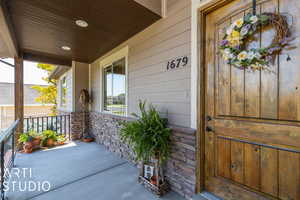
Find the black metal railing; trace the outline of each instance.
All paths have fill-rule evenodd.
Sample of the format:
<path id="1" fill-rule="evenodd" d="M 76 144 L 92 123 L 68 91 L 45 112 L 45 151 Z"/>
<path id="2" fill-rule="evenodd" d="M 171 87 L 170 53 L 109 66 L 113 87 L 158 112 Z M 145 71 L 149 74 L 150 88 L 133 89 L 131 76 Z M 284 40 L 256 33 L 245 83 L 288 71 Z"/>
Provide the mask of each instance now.
<path id="1" fill-rule="evenodd" d="M 69 139 L 71 138 L 71 132 L 70 128 L 71 124 L 70 123 L 71 119 L 70 115 L 58 115 L 56 116 L 46 116 L 34 117 L 30 117 L 24 118 L 24 132 L 29 132 L 30 130 L 35 131 L 38 133 L 44 132 L 42 131 L 47 130 L 51 130 L 55 131 L 58 135 L 64 134 L 68 140 Z"/>
<path id="2" fill-rule="evenodd" d="M 15 148 L 15 134 L 17 127 L 19 123 L 19 120 L 16 120 L 8 129 L 1 133 L 0 138 L 1 160 L 0 158 L 1 164 L 1 200 L 5 200 L 5 181 L 8 177 L 7 171 L 11 169 L 14 165 L 15 153 L 16 153 Z"/>

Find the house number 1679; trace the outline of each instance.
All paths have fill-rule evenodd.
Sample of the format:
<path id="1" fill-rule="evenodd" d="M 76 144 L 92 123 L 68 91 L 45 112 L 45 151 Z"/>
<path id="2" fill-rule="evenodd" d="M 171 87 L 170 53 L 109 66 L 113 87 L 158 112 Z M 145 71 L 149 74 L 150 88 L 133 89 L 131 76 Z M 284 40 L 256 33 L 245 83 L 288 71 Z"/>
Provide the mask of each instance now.
<path id="1" fill-rule="evenodd" d="M 175 69 L 181 67 L 183 67 L 187 65 L 189 60 L 187 56 L 183 56 L 185 57 L 179 57 L 181 58 L 174 59 L 170 61 L 168 61 L 167 66 L 167 70 Z"/>

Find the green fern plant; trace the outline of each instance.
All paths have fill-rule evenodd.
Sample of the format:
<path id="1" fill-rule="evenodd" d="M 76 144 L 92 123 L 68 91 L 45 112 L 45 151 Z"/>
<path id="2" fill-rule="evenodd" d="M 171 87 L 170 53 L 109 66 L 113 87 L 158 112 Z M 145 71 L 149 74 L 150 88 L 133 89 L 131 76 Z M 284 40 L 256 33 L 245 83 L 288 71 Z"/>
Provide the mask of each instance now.
<path id="1" fill-rule="evenodd" d="M 53 141 L 57 141 L 57 133 L 55 131 L 51 130 L 44 130 L 42 133 L 42 142 L 43 146 L 47 146 L 46 145 L 48 139 L 52 139 Z"/>
<path id="2" fill-rule="evenodd" d="M 167 120 L 160 117 L 159 113 L 151 103 L 146 111 L 146 101 L 139 101 L 139 107 L 141 114 L 140 116 L 134 113 L 132 115 L 138 120 L 123 123 L 120 135 L 121 136 L 121 140 L 127 143 L 131 146 L 133 150 L 136 154 L 136 160 L 147 162 L 152 158 L 156 158 L 160 160 L 161 163 L 164 163 L 168 158 L 170 154 L 170 143 L 171 129 L 167 128 Z"/>
<path id="3" fill-rule="evenodd" d="M 27 142 L 31 142 L 33 139 L 34 138 L 27 133 L 22 133 L 19 137 L 18 142 L 20 143 L 18 144 L 23 144 Z"/>

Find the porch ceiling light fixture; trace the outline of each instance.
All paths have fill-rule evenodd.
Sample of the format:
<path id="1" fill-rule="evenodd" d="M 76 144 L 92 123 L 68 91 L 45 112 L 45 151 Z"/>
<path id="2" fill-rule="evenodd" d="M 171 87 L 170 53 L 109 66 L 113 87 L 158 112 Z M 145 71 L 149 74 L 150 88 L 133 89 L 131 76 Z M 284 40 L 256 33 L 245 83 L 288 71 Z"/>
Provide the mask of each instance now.
<path id="1" fill-rule="evenodd" d="M 82 20 L 77 20 L 75 21 L 76 25 L 79 25 L 77 26 L 85 28 L 88 27 L 88 23 L 86 21 Z"/>
<path id="2" fill-rule="evenodd" d="M 70 51 L 72 49 L 68 46 L 62 46 L 61 48 L 66 51 Z"/>

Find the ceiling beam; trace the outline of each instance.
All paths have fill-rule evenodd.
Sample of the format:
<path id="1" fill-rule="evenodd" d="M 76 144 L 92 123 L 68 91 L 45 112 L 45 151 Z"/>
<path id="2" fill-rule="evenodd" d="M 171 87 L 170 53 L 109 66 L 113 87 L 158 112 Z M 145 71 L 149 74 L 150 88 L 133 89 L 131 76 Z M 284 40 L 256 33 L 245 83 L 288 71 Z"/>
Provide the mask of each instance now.
<path id="1" fill-rule="evenodd" d="M 72 60 L 61 58 L 56 57 L 47 55 L 38 54 L 34 53 L 24 52 L 23 55 L 24 60 L 35 62 L 46 63 L 48 64 L 59 65 L 67 66 L 71 67 L 72 65 Z"/>
<path id="2" fill-rule="evenodd" d="M 16 36 L 15 31 L 13 27 L 11 16 L 8 9 L 7 5 L 6 0 L 0 0 L 0 33 L 8 49 L 9 53 L 11 57 L 19 57 L 20 55 L 20 53 Z"/>

